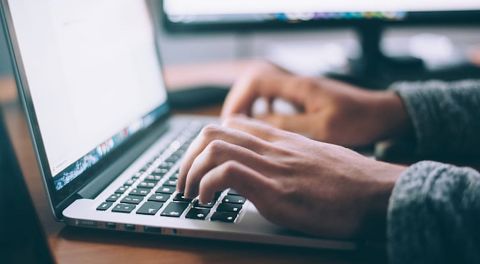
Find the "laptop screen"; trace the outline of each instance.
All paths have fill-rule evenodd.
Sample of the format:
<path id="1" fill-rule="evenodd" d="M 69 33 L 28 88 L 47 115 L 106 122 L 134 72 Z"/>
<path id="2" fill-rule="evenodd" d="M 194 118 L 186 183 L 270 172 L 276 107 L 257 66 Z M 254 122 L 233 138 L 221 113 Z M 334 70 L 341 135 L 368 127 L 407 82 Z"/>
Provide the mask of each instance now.
<path id="1" fill-rule="evenodd" d="M 160 109 L 166 102 L 166 94 L 156 47 L 153 26 L 147 4 L 143 1 L 133 0 L 9 0 L 8 2 L 26 79 L 39 127 L 55 189 L 59 190 L 87 170 L 136 133 L 153 123 L 161 113 Z"/>

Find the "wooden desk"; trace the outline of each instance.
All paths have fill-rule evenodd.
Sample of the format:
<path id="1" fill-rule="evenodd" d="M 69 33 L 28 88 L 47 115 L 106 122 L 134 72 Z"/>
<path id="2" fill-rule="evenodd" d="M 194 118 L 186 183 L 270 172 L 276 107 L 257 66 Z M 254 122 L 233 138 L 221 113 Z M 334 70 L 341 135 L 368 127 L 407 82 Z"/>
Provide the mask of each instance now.
<path id="1" fill-rule="evenodd" d="M 0 101 L 3 105 L 8 125 L 20 163 L 37 210 L 44 228 L 47 234 L 51 248 L 56 258 L 59 263 L 195 263 L 349 263 L 362 263 L 357 252 L 342 252 L 293 248 L 230 242 L 155 236 L 142 234 L 121 233 L 99 230 L 92 230 L 67 227 L 62 223 L 55 221 L 52 216 L 38 169 L 23 113 L 16 100 L 15 86 L 12 79 L 0 79 Z M 236 72 L 242 69 L 238 64 L 222 64 L 222 73 L 229 71 L 229 78 L 234 77 Z M 178 68 L 167 70 L 168 78 L 175 85 L 175 80 L 187 81 L 175 75 L 185 72 Z M 215 114 L 219 113 L 220 105 L 212 108 L 198 110 L 191 114 Z M 230 80 L 223 75 L 221 82 L 227 82 Z M 207 70 L 213 70 L 215 66 L 211 65 Z M 190 65 L 190 70 L 196 69 Z"/>

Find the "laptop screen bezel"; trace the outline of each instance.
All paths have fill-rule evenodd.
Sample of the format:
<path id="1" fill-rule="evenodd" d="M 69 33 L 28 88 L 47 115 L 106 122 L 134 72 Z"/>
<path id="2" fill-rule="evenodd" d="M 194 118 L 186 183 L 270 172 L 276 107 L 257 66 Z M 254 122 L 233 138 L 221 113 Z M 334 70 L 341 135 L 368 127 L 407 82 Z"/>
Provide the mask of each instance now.
<path id="1" fill-rule="evenodd" d="M 7 41 L 19 95 L 25 109 L 28 124 L 40 169 L 53 211 L 57 217 L 61 216 L 61 211 L 68 205 L 69 201 L 76 198 L 75 195 L 80 189 L 92 180 L 102 171 L 109 167 L 122 153 L 133 146 L 167 117 L 170 113 L 170 107 L 168 101 L 168 94 L 166 101 L 154 110 L 157 114 L 156 120 L 146 128 L 136 133 L 129 138 L 101 160 L 81 174 L 61 189 L 57 191 L 54 185 L 54 179 L 50 167 L 36 114 L 21 55 L 12 18 L 7 0 L 0 0 L 1 5 L 0 8 L 5 35 Z M 144 0 L 149 8 L 149 15 L 154 31 L 155 39 L 157 40 L 159 26 L 156 19 L 154 0 Z M 164 69 L 160 57 L 160 51 L 156 40 L 157 53 L 159 65 L 163 75 Z M 166 90 L 165 82 L 164 86 Z"/>

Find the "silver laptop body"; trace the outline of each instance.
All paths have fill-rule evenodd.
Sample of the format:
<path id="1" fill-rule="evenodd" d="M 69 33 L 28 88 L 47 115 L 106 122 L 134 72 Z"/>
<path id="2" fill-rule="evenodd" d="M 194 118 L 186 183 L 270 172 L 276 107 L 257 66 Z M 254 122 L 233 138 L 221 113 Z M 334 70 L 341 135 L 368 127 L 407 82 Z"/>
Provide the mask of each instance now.
<path id="1" fill-rule="evenodd" d="M 155 38 L 157 1 L 122 0 L 1 0 L 2 17 L 10 47 L 19 93 L 23 102 L 40 167 L 54 216 L 69 225 L 92 228 L 175 236 L 192 237 L 295 246 L 349 250 L 357 248 L 353 242 L 322 239 L 303 235 L 272 224 L 260 215 L 253 204 L 231 190 L 219 193 L 214 204 L 203 205 L 185 199 L 174 192 L 179 161 L 189 144 L 205 124 L 218 122 L 214 118 L 191 116 L 179 116 L 171 117 Z"/>

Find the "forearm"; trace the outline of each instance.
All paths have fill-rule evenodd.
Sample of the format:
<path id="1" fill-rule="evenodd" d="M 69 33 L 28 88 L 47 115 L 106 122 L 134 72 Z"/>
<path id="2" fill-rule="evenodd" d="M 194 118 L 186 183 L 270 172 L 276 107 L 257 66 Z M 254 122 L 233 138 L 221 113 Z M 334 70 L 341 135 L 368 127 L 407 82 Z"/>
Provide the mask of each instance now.
<path id="1" fill-rule="evenodd" d="M 392 263 L 480 263 L 480 174 L 474 170 L 466 168 L 461 168 L 434 162 L 421 162 L 412 166 L 401 175 L 395 186 L 390 199 L 387 223 L 387 234 L 389 254 Z"/>
<path id="2" fill-rule="evenodd" d="M 417 154 L 421 156 L 448 156 L 452 157 L 465 156 L 474 156 L 480 153 L 480 110 L 480 80 L 472 80 L 449 83 L 437 81 L 409 83 L 398 83 L 393 86 L 393 90 L 397 92 L 402 99 L 410 120 L 416 140 L 416 146 Z"/>

